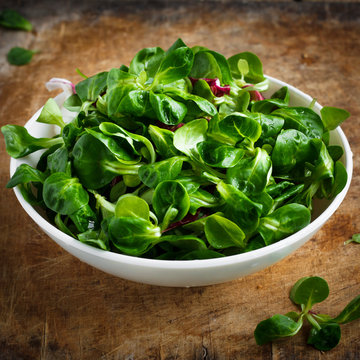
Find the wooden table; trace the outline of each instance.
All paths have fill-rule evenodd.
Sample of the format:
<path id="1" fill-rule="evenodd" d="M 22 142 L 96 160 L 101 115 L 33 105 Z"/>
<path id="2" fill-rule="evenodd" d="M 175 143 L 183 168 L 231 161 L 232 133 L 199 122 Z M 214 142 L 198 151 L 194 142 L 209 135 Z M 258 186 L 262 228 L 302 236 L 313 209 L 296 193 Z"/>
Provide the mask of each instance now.
<path id="1" fill-rule="evenodd" d="M 1 139 L 0 176 L 0 359 L 271 359 L 360 359 L 360 320 L 342 326 L 342 340 L 335 349 L 327 353 L 322 353 L 306 345 L 307 328 L 295 337 L 260 347 L 255 344 L 253 332 L 258 322 L 276 313 L 283 313 L 295 309 L 288 297 L 291 286 L 302 276 L 317 275 L 326 279 L 330 287 L 330 297 L 323 303 L 315 306 L 315 310 L 335 315 L 360 291 L 360 245 L 350 244 L 344 247 L 344 241 L 360 230 L 359 218 L 360 92 L 360 3 L 284 2 L 280 3 L 223 1 L 194 2 L 154 1 L 88 1 L 73 5 L 69 2 L 49 1 L 5 1 L 1 3 L 19 10 L 34 23 L 36 34 L 0 29 L 0 122 L 22 125 L 50 96 L 43 84 L 52 77 L 65 77 L 77 83 L 81 78 L 74 72 L 77 67 L 87 75 L 129 63 L 133 55 L 142 47 L 157 46 L 166 48 L 179 36 L 190 46 L 201 44 L 229 56 L 239 51 L 253 51 L 262 59 L 266 74 L 282 79 L 316 98 L 321 104 L 347 108 L 353 115 L 342 127 L 354 152 L 355 167 L 351 188 L 343 204 L 317 235 L 304 246 L 281 262 L 253 275 L 220 285 L 195 288 L 165 288 L 134 283 L 111 276 L 86 265 L 64 251 L 40 231 L 19 205 L 12 191 L 4 188 L 8 178 L 9 159 Z M 11 67 L 5 60 L 6 53 L 14 45 L 40 50 L 29 66 Z"/>

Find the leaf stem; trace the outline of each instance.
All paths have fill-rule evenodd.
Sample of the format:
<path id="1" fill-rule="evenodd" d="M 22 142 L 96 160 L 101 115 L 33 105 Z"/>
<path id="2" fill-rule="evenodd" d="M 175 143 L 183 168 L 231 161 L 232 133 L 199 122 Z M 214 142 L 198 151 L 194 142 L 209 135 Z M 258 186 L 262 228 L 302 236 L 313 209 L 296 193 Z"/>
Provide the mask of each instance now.
<path id="1" fill-rule="evenodd" d="M 311 314 L 307 313 L 306 312 L 305 316 L 309 322 L 315 329 L 320 330 L 321 330 L 321 327 Z"/>

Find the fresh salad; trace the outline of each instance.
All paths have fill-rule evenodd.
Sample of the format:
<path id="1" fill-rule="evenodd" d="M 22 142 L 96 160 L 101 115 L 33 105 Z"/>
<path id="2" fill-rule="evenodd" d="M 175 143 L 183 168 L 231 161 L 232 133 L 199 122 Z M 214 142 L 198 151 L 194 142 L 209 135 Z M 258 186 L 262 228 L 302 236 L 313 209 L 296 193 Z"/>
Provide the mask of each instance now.
<path id="1" fill-rule="evenodd" d="M 62 106 L 73 114 L 71 121 L 65 121 L 59 105 L 51 98 L 46 102 L 37 121 L 57 127 L 59 134 L 51 138 L 35 138 L 22 126 L 6 125 L 1 128 L 9 156 L 20 158 L 39 150 L 43 150 L 36 168 L 21 164 L 7 184 L 8 188 L 18 186 L 24 198 L 34 206 L 44 208 L 49 220 L 65 233 L 84 243 L 104 250 L 128 255 L 157 259 L 189 260 L 222 257 L 250 251 L 272 244 L 298 231 L 310 223 L 313 197 L 332 199 L 344 188 L 347 180 L 346 170 L 340 161 L 343 151 L 342 147 L 329 145 L 329 133 L 350 115 L 347 111 L 332 107 L 323 107 L 320 116 L 312 110 L 315 100 L 306 107 L 290 107 L 288 87 L 281 88 L 268 99 L 261 94 L 268 88 L 268 80 L 263 74 L 262 63 L 255 54 L 248 52 L 239 53 L 227 59 L 221 54 L 200 46 L 190 48 L 179 38 L 167 51 L 157 47 L 140 49 L 130 63 L 89 77 L 76 84 L 56 79 L 48 84 L 69 87 L 70 93 Z"/>

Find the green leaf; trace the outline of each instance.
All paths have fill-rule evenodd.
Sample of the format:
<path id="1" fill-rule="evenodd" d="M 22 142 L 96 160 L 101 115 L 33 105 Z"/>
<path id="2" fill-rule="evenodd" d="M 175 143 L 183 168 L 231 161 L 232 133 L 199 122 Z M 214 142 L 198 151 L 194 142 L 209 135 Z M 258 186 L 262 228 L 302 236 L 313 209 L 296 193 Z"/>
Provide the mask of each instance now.
<path id="1" fill-rule="evenodd" d="M 118 106 L 117 111 L 119 113 L 129 115 L 136 117 L 143 117 L 143 116 L 152 118 L 156 118 L 156 114 L 153 109 L 150 102 L 150 95 L 149 91 L 143 90 L 132 90 L 125 94 L 122 98 Z"/>
<path id="2" fill-rule="evenodd" d="M 254 54 L 250 52 L 244 52 L 232 56 L 228 60 L 232 76 L 237 79 L 242 79 L 243 77 L 247 83 L 255 84 L 263 81 L 265 78 L 263 74 L 262 64 L 259 58 Z M 240 61 L 246 61 L 247 69 L 249 71 L 245 71 L 244 63 Z"/>
<path id="3" fill-rule="evenodd" d="M 129 73 L 139 76 L 143 70 L 149 79 L 153 78 L 164 56 L 165 52 L 161 48 L 157 47 L 151 48 L 145 48 L 139 51 L 131 61 L 129 69 Z"/>
<path id="4" fill-rule="evenodd" d="M 89 200 L 89 196 L 86 190 L 82 186 L 77 178 L 72 178 L 64 173 L 59 172 L 51 175 L 45 180 L 43 190 L 43 198 L 47 207 L 52 210 L 63 215 L 71 215 L 83 206 L 87 204 Z"/>
<path id="5" fill-rule="evenodd" d="M 328 146 L 327 149 L 330 155 L 334 162 L 338 161 L 343 156 L 344 152 L 343 148 L 340 146 L 334 145 L 330 145 L 332 146 Z"/>
<path id="6" fill-rule="evenodd" d="M 271 98 L 258 101 L 254 102 L 251 108 L 251 112 L 256 113 L 262 113 L 267 115 L 276 109 L 280 108 L 287 108 L 289 104 L 289 99 L 290 95 L 289 92 L 288 87 L 284 86 L 274 93 Z M 244 89 L 245 90 L 250 91 L 256 87 L 251 86 Z"/>
<path id="7" fill-rule="evenodd" d="M 167 180 L 172 180 L 177 178 L 181 171 L 184 158 L 180 157 L 172 157 L 172 158 L 150 164 L 143 165 L 139 169 L 139 175 L 140 179 L 144 184 L 150 188 L 154 188 L 161 182 Z"/>
<path id="8" fill-rule="evenodd" d="M 123 137 L 115 137 L 106 135 L 110 132 L 105 131 L 109 127 L 104 122 L 102 129 L 106 132 L 105 133 L 91 129 L 86 129 L 86 132 L 90 134 L 97 139 L 103 143 L 117 159 L 125 164 L 135 164 L 140 162 L 141 158 L 140 154 L 136 149 L 133 143 L 132 139 L 127 137 L 125 133 Z"/>
<path id="9" fill-rule="evenodd" d="M 166 54 L 168 54 L 173 51 L 179 48 L 186 47 L 186 45 L 181 38 L 178 38 L 168 49 L 166 52 Z"/>
<path id="10" fill-rule="evenodd" d="M 302 322 L 296 322 L 289 317 L 281 314 L 277 314 L 266 320 L 260 322 L 257 326 L 254 332 L 255 339 L 257 344 L 260 345 L 282 338 L 296 335 L 302 326 Z"/>
<path id="11" fill-rule="evenodd" d="M 51 173 L 60 172 L 68 173 L 66 172 L 68 171 L 72 172 L 71 171 L 71 164 L 69 161 L 69 153 L 66 147 L 62 146 L 54 151 L 54 152 L 48 155 L 47 160 L 47 166 Z"/>
<path id="12" fill-rule="evenodd" d="M 290 129 L 286 130 L 282 130 L 278 136 L 273 150 L 271 156 L 275 174 L 284 174 L 288 173 L 297 166 L 302 166 L 307 161 L 311 161 L 314 157 L 314 149 L 310 140 L 306 135 L 299 131 L 294 129 Z"/>
<path id="13" fill-rule="evenodd" d="M 344 189 L 347 183 L 348 177 L 348 175 L 345 167 L 340 161 L 336 161 L 335 165 L 334 166 L 334 181 L 332 185 L 332 188 L 328 197 L 330 199 L 334 198 L 337 195 Z"/>
<path id="14" fill-rule="evenodd" d="M 69 214 L 69 217 L 72 221 L 76 227 L 79 232 L 84 232 L 90 229 L 93 229 L 97 221 L 97 219 L 96 215 L 89 205 L 90 204 L 84 204 L 86 205 L 82 206 L 72 214 Z"/>
<path id="15" fill-rule="evenodd" d="M 164 94 L 156 94 L 150 91 L 149 96 L 150 103 L 159 121 L 165 124 L 170 125 L 177 125 L 183 120 L 186 115 L 187 111 L 187 107 L 183 103 L 176 101 L 170 97 Z"/>
<path id="16" fill-rule="evenodd" d="M 224 255 L 215 251 L 208 249 L 203 249 L 199 250 L 194 250 L 184 255 L 179 259 L 182 260 L 193 260 L 206 259 L 219 258 L 224 257 Z"/>
<path id="17" fill-rule="evenodd" d="M 174 96 L 175 98 L 179 98 L 184 100 L 188 102 L 197 105 L 195 106 L 208 115 L 213 116 L 215 116 L 217 112 L 216 107 L 209 101 L 199 96 L 192 94 L 189 93 L 185 91 L 176 89 L 170 89 L 165 92 L 170 96 Z"/>
<path id="18" fill-rule="evenodd" d="M 321 118 L 325 129 L 329 130 L 333 130 L 338 126 L 350 116 L 350 113 L 346 110 L 334 107 L 324 106 L 320 111 L 321 114 Z"/>
<path id="19" fill-rule="evenodd" d="M 191 156 L 196 149 L 196 145 L 201 142 L 206 140 L 206 134 L 208 126 L 208 123 L 206 119 L 196 119 L 186 124 L 180 128 L 175 131 L 174 135 L 174 139 L 173 141 L 175 148 L 187 155 Z"/>
<path id="20" fill-rule="evenodd" d="M 11 9 L 6 9 L 0 12 L 0 25 L 7 28 L 20 30 L 31 31 L 33 28 L 32 24 L 26 19 L 16 11 Z"/>
<path id="21" fill-rule="evenodd" d="M 235 246 L 235 247 L 244 248 L 246 244 L 244 240 L 245 240 L 245 235 L 243 231 L 233 222 L 225 218 L 218 215 L 212 215 L 206 219 L 205 224 L 205 232 L 206 238 L 211 246 L 216 249 L 223 249 Z"/>
<path id="22" fill-rule="evenodd" d="M 152 144 L 145 136 L 139 135 L 135 133 L 132 133 L 113 123 L 107 122 L 102 122 L 98 128 L 106 135 L 111 136 L 116 138 L 125 139 L 129 144 L 133 144 L 139 148 L 139 152 L 151 163 L 155 162 L 156 154 L 154 148 Z"/>
<path id="23" fill-rule="evenodd" d="M 190 48 L 186 47 L 180 47 L 167 53 L 163 59 L 154 78 L 153 85 L 154 86 L 160 83 L 164 85 L 171 83 L 177 80 L 185 78 L 190 72 L 193 62 L 193 53 Z"/>
<path id="24" fill-rule="evenodd" d="M 313 328 L 311 330 L 308 338 L 307 343 L 314 346 L 317 349 L 321 351 L 328 351 L 334 348 L 339 342 L 341 337 L 341 333 L 340 326 L 336 323 L 328 323 L 323 325 L 322 325 L 320 330 Z"/>
<path id="25" fill-rule="evenodd" d="M 219 66 L 214 56 L 207 52 L 201 51 L 195 54 L 193 66 L 189 75 L 190 77 L 198 79 L 205 78 L 211 79 L 218 78 L 222 81 L 222 74 Z"/>
<path id="26" fill-rule="evenodd" d="M 309 224 L 311 219 L 311 214 L 308 208 L 302 205 L 295 203 L 290 203 L 279 208 L 265 217 L 261 218 L 258 231 L 264 240 L 266 245 L 272 244 L 300 230 Z"/>
<path id="27" fill-rule="evenodd" d="M 107 94 L 106 92 L 108 114 L 113 115 L 119 113 L 119 107 L 123 98 L 130 92 L 134 90 L 139 90 L 139 86 L 136 82 L 137 77 L 134 75 L 124 71 L 120 69 L 115 68 L 110 70 L 107 77 Z"/>
<path id="28" fill-rule="evenodd" d="M 327 283 L 324 279 L 314 276 L 316 277 L 304 277 L 297 281 L 291 290 L 290 294 L 290 298 L 295 304 L 304 305 L 308 311 L 315 304 L 324 301 L 328 297 L 329 293 L 329 288 Z"/>
<path id="29" fill-rule="evenodd" d="M 80 98 L 77 94 L 73 94 L 66 99 L 63 105 L 66 109 L 72 112 L 80 112 L 82 104 L 82 102 Z"/>
<path id="30" fill-rule="evenodd" d="M 114 217 L 109 221 L 108 230 L 109 238 L 114 246 L 123 253 L 134 256 L 139 256 L 143 254 L 147 251 L 159 241 L 161 235 L 159 227 L 154 226 L 151 222 L 139 217 Z"/>
<path id="31" fill-rule="evenodd" d="M 360 295 L 358 295 L 351 301 L 350 302 L 344 309 L 333 321 L 339 324 L 345 324 L 360 318 Z"/>
<path id="32" fill-rule="evenodd" d="M 38 170 L 31 167 L 30 165 L 26 164 L 21 164 L 16 170 L 15 172 L 9 181 L 6 185 L 7 188 L 12 188 L 20 184 L 24 184 L 30 182 L 36 182 L 43 183 L 46 177 L 46 175 L 42 172 Z"/>
<path id="33" fill-rule="evenodd" d="M 95 101 L 100 94 L 105 91 L 107 86 L 107 82 L 108 72 L 101 72 L 82 81 L 75 85 L 75 89 L 77 94 L 82 102 L 89 101 Z"/>
<path id="34" fill-rule="evenodd" d="M 78 239 L 83 243 L 103 250 L 108 251 L 110 250 L 108 240 L 107 238 L 103 239 L 99 239 L 100 233 L 101 232 L 92 230 L 88 230 L 85 232 L 81 233 L 77 235 Z"/>
<path id="35" fill-rule="evenodd" d="M 40 114 L 40 115 L 36 121 L 41 123 L 52 124 L 59 126 L 62 130 L 64 128 L 65 124 L 63 120 L 61 111 L 59 107 L 53 98 L 49 98 L 45 104 Z"/>
<path id="36" fill-rule="evenodd" d="M 141 164 L 127 165 L 119 162 L 110 150 L 99 140 L 91 135 L 86 133 L 80 137 L 78 141 L 75 144 L 72 153 L 74 158 L 73 163 L 75 171 L 81 182 L 86 188 L 96 190 L 110 183 L 116 176 L 125 174 L 136 175 Z"/>
<path id="37" fill-rule="evenodd" d="M 244 150 L 239 148 L 219 142 L 211 140 L 208 140 L 197 143 L 196 147 L 199 154 L 204 163 L 210 166 L 224 168 L 230 168 L 235 166 L 245 154 Z"/>
<path id="38" fill-rule="evenodd" d="M 219 123 L 219 127 L 220 131 L 231 139 L 235 143 L 244 139 L 244 138 L 248 139 L 253 142 L 257 141 L 261 134 L 261 125 L 255 120 L 241 113 L 234 113 L 223 118 Z"/>
<path id="39" fill-rule="evenodd" d="M 261 214 L 262 209 L 261 205 L 254 202 L 242 192 L 231 185 L 225 183 L 222 181 L 217 184 L 217 189 L 225 202 L 225 206 L 224 211 L 227 218 L 234 222 L 244 231 L 246 235 L 250 235 L 255 231 L 258 226 L 259 222 L 259 218 Z"/>
<path id="40" fill-rule="evenodd" d="M 152 204 L 155 212 L 159 220 L 163 222 L 162 226 L 162 230 L 166 229 L 170 223 L 182 220 L 188 212 L 190 207 L 190 201 L 189 196 L 186 190 L 183 185 L 179 182 L 174 180 L 167 180 L 158 184 L 153 195 Z"/>
<path id="41" fill-rule="evenodd" d="M 167 243 L 176 248 L 179 250 L 188 250 L 186 251 L 202 250 L 206 249 L 206 245 L 204 241 L 192 235 L 166 235 L 161 237 L 161 243 L 167 242 Z"/>
<path id="42" fill-rule="evenodd" d="M 189 194 L 190 200 L 190 208 L 189 212 L 194 215 L 198 209 L 199 208 L 214 208 L 218 207 L 222 205 L 222 200 L 210 193 L 200 188 L 196 189 L 198 190 L 192 192 Z"/>
<path id="43" fill-rule="evenodd" d="M 169 157 L 180 155 L 180 152 L 174 147 L 173 142 L 174 134 L 171 130 L 163 129 L 153 125 L 148 126 L 148 131 L 152 141 L 154 144 L 157 152 L 164 158 L 171 158 Z"/>
<path id="44" fill-rule="evenodd" d="M 19 47 L 14 47 L 8 52 L 7 57 L 8 62 L 12 65 L 20 66 L 28 64 L 31 60 L 33 56 L 38 51 L 29 50 Z"/>
<path id="45" fill-rule="evenodd" d="M 360 244 L 360 234 L 354 234 L 351 239 L 348 240 L 344 242 L 345 245 L 348 244 L 352 242 Z"/>
<path id="46" fill-rule="evenodd" d="M 285 119 L 284 129 L 296 129 L 300 131 L 306 135 L 311 138 L 316 138 L 321 139 L 323 134 L 324 130 L 323 124 L 320 116 L 311 109 L 306 107 L 283 107 L 279 109 L 272 112 L 272 115 L 279 116 Z"/>
<path id="47" fill-rule="evenodd" d="M 118 199 L 115 208 L 115 217 L 138 217 L 143 219 L 149 221 L 149 216 L 150 212 L 148 203 L 139 197 L 132 194 L 124 194 Z"/>
<path id="48" fill-rule="evenodd" d="M 238 161 L 237 165 L 227 170 L 227 181 L 240 190 L 249 196 L 263 192 L 269 181 L 272 169 L 272 163 L 270 158 L 266 151 L 260 148 L 257 148 L 254 155 L 250 157 L 245 157 Z"/>
<path id="49" fill-rule="evenodd" d="M 225 57 L 221 54 L 215 51 L 209 50 L 202 50 L 202 51 L 211 55 L 216 61 L 219 68 L 221 72 L 221 84 L 224 85 L 232 85 L 233 81 L 230 69 L 228 62 Z"/>
<path id="50" fill-rule="evenodd" d="M 5 138 L 6 150 L 11 157 L 16 158 L 20 158 L 30 154 L 40 149 L 49 148 L 57 144 L 62 144 L 64 140 L 60 137 L 50 138 L 36 138 L 32 136 L 28 133 L 27 129 L 21 126 L 15 125 L 6 125 L 1 128 L 1 130 Z"/>

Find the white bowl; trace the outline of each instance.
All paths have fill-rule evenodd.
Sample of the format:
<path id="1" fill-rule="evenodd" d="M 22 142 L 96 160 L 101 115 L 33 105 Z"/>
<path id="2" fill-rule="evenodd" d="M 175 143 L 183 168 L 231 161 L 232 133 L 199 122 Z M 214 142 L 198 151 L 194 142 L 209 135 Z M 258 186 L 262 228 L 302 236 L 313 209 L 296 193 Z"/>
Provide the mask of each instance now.
<path id="1" fill-rule="evenodd" d="M 41 229 L 59 245 L 70 253 L 88 264 L 115 276 L 142 283 L 164 286 L 184 287 L 209 285 L 229 281 L 261 270 L 277 262 L 296 250 L 311 238 L 340 206 L 349 188 L 351 180 L 353 167 L 352 154 L 349 144 L 342 130 L 338 128 L 331 132 L 330 143 L 343 146 L 344 154 L 341 160 L 345 166 L 348 174 L 348 179 L 345 188 L 330 202 L 321 201 L 315 204 L 316 213 L 312 222 L 300 231 L 278 242 L 263 248 L 246 253 L 220 258 L 200 260 L 177 261 L 146 259 L 129 256 L 105 251 L 86 245 L 62 232 L 50 223 L 43 217 L 29 204 L 25 201 L 18 188 L 13 189 L 21 205 L 32 219 L 39 225 Z M 288 86 L 290 93 L 290 106 L 307 106 L 311 103 L 312 98 L 290 85 L 269 76 L 270 88 L 264 95 L 269 96 L 283 86 Z M 41 108 L 26 124 L 29 133 L 37 137 L 47 137 L 56 134 L 50 125 L 35 123 L 41 111 Z M 27 163 L 34 166 L 39 158 L 38 152 L 21 159 L 11 159 L 10 168 L 11 176 L 21 163 Z M 65 95 L 61 94 L 55 99 L 60 103 L 64 100 Z M 314 109 L 318 114 L 322 106 L 316 103 Z"/>

